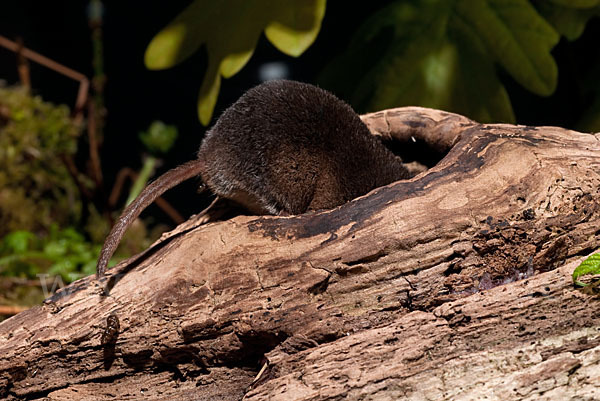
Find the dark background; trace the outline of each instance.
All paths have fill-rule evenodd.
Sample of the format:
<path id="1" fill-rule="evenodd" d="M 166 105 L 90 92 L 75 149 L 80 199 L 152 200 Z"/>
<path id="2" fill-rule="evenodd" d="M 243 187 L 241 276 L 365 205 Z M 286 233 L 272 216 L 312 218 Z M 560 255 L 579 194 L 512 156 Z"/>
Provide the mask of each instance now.
<path id="1" fill-rule="evenodd" d="M 143 56 L 149 41 L 191 1 L 151 1 L 139 2 L 106 0 L 103 20 L 104 46 L 104 68 L 106 76 L 105 101 L 107 112 L 103 146 L 101 154 L 106 183 L 110 185 L 116 172 L 125 165 L 137 169 L 141 164 L 141 147 L 137 133 L 146 129 L 153 120 L 160 120 L 177 126 L 180 134 L 174 150 L 165 158 L 165 163 L 158 173 L 194 157 L 205 129 L 198 121 L 196 109 L 197 97 L 206 64 L 206 55 L 201 51 L 176 67 L 161 71 L 148 71 L 143 64 Z M 20 0 L 2 3 L 0 19 L 0 34 L 12 39 L 22 38 L 25 46 L 88 76 L 92 76 L 92 54 L 91 37 L 87 19 L 87 1 L 48 1 Z M 568 42 L 563 38 L 552 52 L 559 66 L 559 83 L 555 94 L 547 98 L 541 98 L 526 91 L 505 74 L 500 72 L 501 79 L 507 88 L 519 123 L 534 125 L 555 125 L 572 128 L 581 109 L 592 103 L 593 98 L 581 94 L 581 78 L 596 73 L 600 59 L 597 51 L 600 37 L 600 18 L 589 23 L 583 36 L 575 42 Z M 331 57 L 342 50 L 364 19 L 387 2 L 346 2 L 330 0 L 328 4 L 321 31 L 315 43 L 299 58 L 288 57 L 275 49 L 263 36 L 250 62 L 239 74 L 222 82 L 215 117 L 246 90 L 259 82 L 258 70 L 262 63 L 281 60 L 289 65 L 291 79 L 312 82 Z M 79 83 L 31 62 L 32 89 L 46 100 L 73 106 Z M 189 195 L 195 183 L 188 183 L 166 197 L 186 214 L 198 211 L 197 198 Z M 0 78 L 11 85 L 18 80 L 14 53 L 0 47 Z"/>

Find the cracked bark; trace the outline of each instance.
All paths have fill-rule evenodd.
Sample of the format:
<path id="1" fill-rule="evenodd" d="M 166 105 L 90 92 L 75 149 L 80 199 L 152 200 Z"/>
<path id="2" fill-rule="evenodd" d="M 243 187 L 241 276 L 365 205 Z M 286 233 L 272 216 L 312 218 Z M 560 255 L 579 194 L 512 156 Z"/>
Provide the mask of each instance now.
<path id="1" fill-rule="evenodd" d="M 0 397 L 11 399 L 70 400 L 83 399 L 210 400 L 471 399 L 595 399 L 600 395 L 600 314 L 592 298 L 572 287 L 570 276 L 577 263 L 600 245 L 600 136 L 547 127 L 481 125 L 454 114 L 419 108 L 401 108 L 362 117 L 372 131 L 386 141 L 426 143 L 431 150 L 447 155 L 431 169 L 411 179 L 389 185 L 333 210 L 286 217 L 241 216 L 200 226 L 207 216 L 187 221 L 140 256 L 120 264 L 99 282 L 90 277 L 74 283 L 37 307 L 0 323 Z M 112 313 L 118 318 L 118 334 L 106 328 Z M 253 382 L 266 362 L 264 373 Z"/>

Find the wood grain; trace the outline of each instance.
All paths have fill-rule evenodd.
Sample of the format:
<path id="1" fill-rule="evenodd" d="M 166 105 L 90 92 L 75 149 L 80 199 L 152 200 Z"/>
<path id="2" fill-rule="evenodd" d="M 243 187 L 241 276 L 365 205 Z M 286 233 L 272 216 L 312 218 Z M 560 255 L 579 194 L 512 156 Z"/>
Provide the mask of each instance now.
<path id="1" fill-rule="evenodd" d="M 593 398 L 599 395 L 600 323 L 594 297 L 574 289 L 569 276 L 579 260 L 600 246 L 600 135 L 583 134 L 555 127 L 481 125 L 456 114 L 421 108 L 403 108 L 362 116 L 373 133 L 397 141 L 421 141 L 446 155 L 436 166 L 410 180 L 393 183 L 335 209 L 288 217 L 242 216 L 202 225 L 193 218 L 141 255 L 117 266 L 99 283 L 92 276 L 71 284 L 40 305 L 0 323 L 0 397 L 11 399 L 45 399 L 246 400 L 435 399 L 544 399 Z M 121 329 L 114 343 L 102 346 L 101 341 L 111 312 L 118 317 Z M 266 362 L 268 366 L 256 383 L 252 382 Z"/>

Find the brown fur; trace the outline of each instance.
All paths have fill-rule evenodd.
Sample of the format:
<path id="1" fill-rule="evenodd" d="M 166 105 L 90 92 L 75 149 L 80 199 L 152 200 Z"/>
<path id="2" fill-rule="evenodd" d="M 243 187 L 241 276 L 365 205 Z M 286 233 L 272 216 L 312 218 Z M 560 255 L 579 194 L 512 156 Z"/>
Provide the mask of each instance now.
<path id="1" fill-rule="evenodd" d="M 395 156 L 371 134 L 351 107 L 328 92 L 312 85 L 291 81 L 280 80 L 266 82 L 250 90 L 225 111 L 203 140 L 196 160 L 189 162 L 166 173 L 148 186 L 124 212 L 111 231 L 103 247 L 97 268 L 97 276 L 102 276 L 108 262 L 127 228 L 146 206 L 167 190 L 187 179 L 199 174 L 204 182 L 216 195 L 236 201 L 253 213 L 262 214 L 298 214 L 309 210 L 330 209 L 366 193 L 375 188 L 409 177 L 399 158 Z"/>

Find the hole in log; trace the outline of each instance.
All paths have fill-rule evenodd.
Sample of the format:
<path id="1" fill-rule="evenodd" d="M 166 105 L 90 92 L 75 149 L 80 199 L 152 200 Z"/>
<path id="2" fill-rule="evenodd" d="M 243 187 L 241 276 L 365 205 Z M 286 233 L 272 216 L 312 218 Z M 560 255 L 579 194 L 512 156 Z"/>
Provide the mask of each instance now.
<path id="1" fill-rule="evenodd" d="M 263 363 L 261 363 L 265 354 L 271 351 L 284 341 L 290 336 L 286 333 L 282 332 L 256 331 L 252 330 L 244 333 L 237 333 L 237 337 L 243 346 L 236 352 L 223 356 L 230 366 L 245 366 L 260 369 Z"/>
<path id="2" fill-rule="evenodd" d="M 400 157 L 405 164 L 416 162 L 421 165 L 425 166 L 425 170 L 434 166 L 446 156 L 446 153 L 443 153 L 433 148 L 422 140 L 416 139 L 413 141 L 400 141 L 391 139 L 393 140 L 383 140 L 384 145 L 396 155 Z"/>

